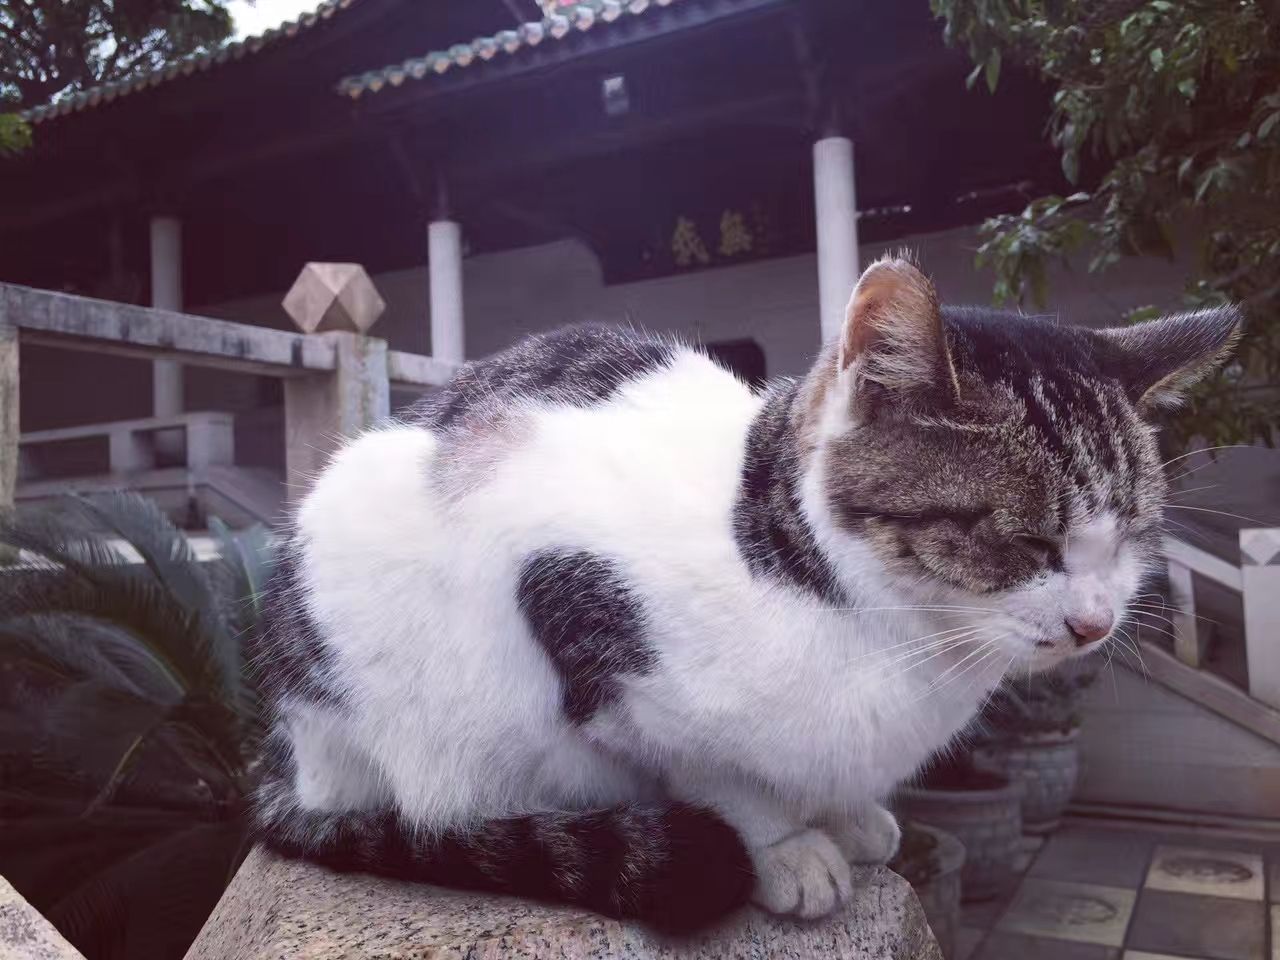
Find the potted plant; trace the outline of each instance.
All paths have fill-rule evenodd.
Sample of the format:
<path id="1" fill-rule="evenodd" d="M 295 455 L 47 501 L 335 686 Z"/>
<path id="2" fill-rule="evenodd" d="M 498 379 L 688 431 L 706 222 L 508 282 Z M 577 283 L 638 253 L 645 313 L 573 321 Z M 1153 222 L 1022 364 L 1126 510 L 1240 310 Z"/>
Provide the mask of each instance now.
<path id="1" fill-rule="evenodd" d="M 945 755 L 937 755 L 924 770 L 917 783 L 899 788 L 896 805 L 900 817 L 946 831 L 960 841 L 965 848 L 965 861 L 961 872 L 962 898 L 966 901 L 990 899 L 1004 892 L 1012 884 L 1022 833 L 1019 788 L 1002 775 L 976 766 L 972 753 L 966 749 L 954 749 Z"/>
<path id="2" fill-rule="evenodd" d="M 1021 786 L 1023 830 L 1029 833 L 1043 834 L 1055 829 L 1075 789 L 1079 768 L 1077 737 L 1080 725 L 1079 698 L 1096 678 L 1096 668 L 1090 664 L 1067 664 L 1057 670 L 1015 681 L 1001 687 L 990 701 L 982 716 L 982 745 L 976 750 L 975 761 L 981 768 L 1006 776 L 1010 781 Z"/>
<path id="3" fill-rule="evenodd" d="M 960 918 L 961 886 L 961 869 L 965 860 L 964 846 L 959 840 L 942 830 L 912 821 L 903 822 L 901 840 L 898 853 L 888 866 L 912 885 L 921 903 L 930 927 L 938 941 L 945 959 L 954 957 Z"/>

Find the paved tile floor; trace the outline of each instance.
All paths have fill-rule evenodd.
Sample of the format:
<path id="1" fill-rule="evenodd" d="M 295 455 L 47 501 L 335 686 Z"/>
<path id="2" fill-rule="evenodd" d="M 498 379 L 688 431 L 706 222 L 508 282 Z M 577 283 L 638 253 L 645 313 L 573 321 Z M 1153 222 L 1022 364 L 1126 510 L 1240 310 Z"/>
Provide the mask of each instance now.
<path id="1" fill-rule="evenodd" d="M 1244 839 L 1209 831 L 1182 832 L 1100 821 L 1069 821 L 1037 848 L 1030 841 L 1021 878 L 1005 897 L 964 907 L 956 960 L 1280 960 L 1280 843 Z"/>

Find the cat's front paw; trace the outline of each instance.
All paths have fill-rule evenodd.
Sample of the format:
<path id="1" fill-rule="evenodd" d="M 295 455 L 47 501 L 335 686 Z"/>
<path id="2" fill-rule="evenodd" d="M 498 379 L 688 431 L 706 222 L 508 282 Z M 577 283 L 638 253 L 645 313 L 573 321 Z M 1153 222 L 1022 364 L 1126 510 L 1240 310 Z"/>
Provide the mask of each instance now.
<path id="1" fill-rule="evenodd" d="M 754 851 L 752 855 L 757 875 L 757 881 L 753 899 L 760 906 L 772 913 L 810 919 L 828 915 L 841 901 L 847 901 L 851 893 L 851 872 L 847 861 L 831 839 L 819 830 L 807 829 L 770 846 Z"/>
<path id="2" fill-rule="evenodd" d="M 871 804 L 862 811 L 858 817 L 845 819 L 831 832 L 842 853 L 849 862 L 857 864 L 879 865 L 888 863 L 898 851 L 901 838 L 901 830 L 894 815 L 878 804 Z"/>

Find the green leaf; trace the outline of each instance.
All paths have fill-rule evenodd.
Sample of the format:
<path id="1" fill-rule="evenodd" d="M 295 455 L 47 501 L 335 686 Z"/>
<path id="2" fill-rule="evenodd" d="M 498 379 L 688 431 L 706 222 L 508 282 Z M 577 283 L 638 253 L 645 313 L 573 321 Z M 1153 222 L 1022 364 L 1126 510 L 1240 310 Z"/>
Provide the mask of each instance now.
<path id="1" fill-rule="evenodd" d="M 1193 170 L 1195 159 L 1194 155 L 1184 158 L 1179 165 L 1177 174 L 1177 178 L 1180 183 L 1185 182 L 1190 176 Z"/>
<path id="2" fill-rule="evenodd" d="M 1181 94 L 1189 100 L 1194 99 L 1197 91 L 1197 81 L 1193 78 L 1185 78 L 1177 83 L 1177 88 Z"/>
<path id="3" fill-rule="evenodd" d="M 1280 123 L 1280 112 L 1274 112 L 1267 117 L 1258 128 L 1257 136 L 1259 140 L 1267 139 L 1278 123 Z"/>
<path id="4" fill-rule="evenodd" d="M 1156 47 L 1151 50 L 1149 54 L 1149 60 L 1153 69 L 1158 72 L 1162 69 L 1164 62 L 1164 51 L 1160 48 Z"/>
<path id="5" fill-rule="evenodd" d="M 979 78 L 982 74 L 985 66 L 979 62 L 968 75 L 966 79 L 966 88 L 971 90 L 974 86 Z"/>
<path id="6" fill-rule="evenodd" d="M 994 94 L 997 87 L 1001 69 L 1002 59 L 1000 51 L 997 48 L 992 51 L 987 60 L 985 70 L 985 77 L 987 86 L 990 93 Z"/>
<path id="7" fill-rule="evenodd" d="M 15 155 L 21 153 L 30 148 L 32 141 L 31 126 L 16 114 L 10 113 L 0 114 L 0 157 Z"/>

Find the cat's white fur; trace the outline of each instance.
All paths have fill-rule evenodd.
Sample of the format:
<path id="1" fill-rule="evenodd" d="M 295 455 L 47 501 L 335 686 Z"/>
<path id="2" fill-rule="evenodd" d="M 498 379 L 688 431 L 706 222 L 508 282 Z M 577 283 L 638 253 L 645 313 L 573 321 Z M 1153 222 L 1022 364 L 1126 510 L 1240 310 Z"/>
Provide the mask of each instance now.
<path id="1" fill-rule="evenodd" d="M 704 356 L 684 349 L 671 364 L 626 385 L 607 401 L 587 408 L 526 402 L 515 414 L 521 422 L 478 462 L 424 428 L 400 425 L 370 432 L 341 449 L 300 508 L 297 531 L 311 613 L 327 639 L 346 697 L 341 713 L 311 702 L 281 705 L 294 748 L 299 802 L 312 810 L 396 807 L 425 829 L 441 831 L 523 811 L 607 806 L 663 793 L 716 808 L 742 835 L 756 865 L 758 902 L 777 912 L 819 916 L 849 893 L 849 860 L 884 861 L 897 846 L 898 826 L 878 804 L 967 722 L 1009 666 L 1067 655 L 1060 616 L 1081 597 L 1121 609 L 1137 580 L 1105 519 L 1071 535 L 1068 570 L 994 610 L 925 611 L 911 585 L 887 581 L 870 550 L 829 518 L 816 480 L 821 442 L 803 486 L 807 517 L 834 559 L 857 610 L 824 610 L 813 596 L 750 576 L 734 542 L 731 515 L 742 471 L 745 436 L 762 400 Z M 646 641 L 657 653 L 652 671 L 622 678 L 621 701 L 578 728 L 564 718 L 558 677 L 518 609 L 515 586 L 521 561 L 538 550 L 557 547 L 594 551 L 616 560 L 647 607 Z M 1048 651 L 1033 646 L 1047 636 L 1058 646 Z"/>

